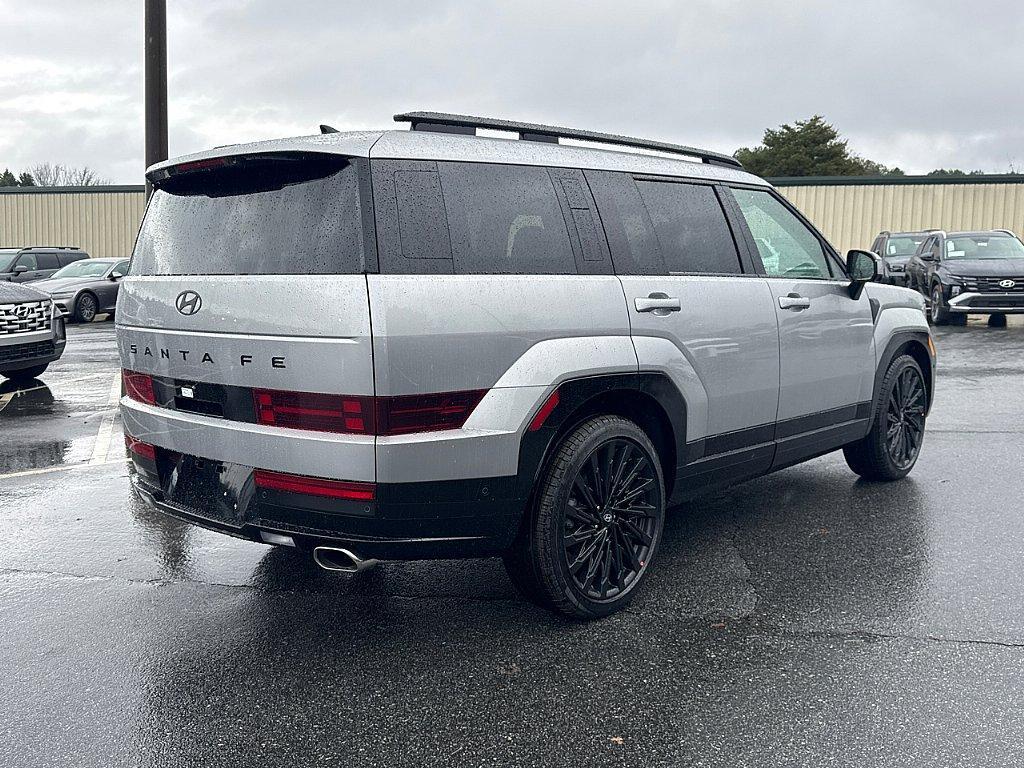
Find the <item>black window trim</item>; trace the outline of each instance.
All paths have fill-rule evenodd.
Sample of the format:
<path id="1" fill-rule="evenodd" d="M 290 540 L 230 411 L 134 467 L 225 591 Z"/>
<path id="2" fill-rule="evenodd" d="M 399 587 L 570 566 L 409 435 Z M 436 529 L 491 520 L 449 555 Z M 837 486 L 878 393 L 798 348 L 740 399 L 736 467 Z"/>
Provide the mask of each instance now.
<path id="1" fill-rule="evenodd" d="M 832 274 L 828 276 L 819 277 L 801 276 L 800 279 L 836 282 L 846 282 L 850 279 L 844 263 L 834 248 L 816 227 L 791 203 L 774 188 L 760 185 L 728 182 L 721 185 L 730 189 L 745 189 L 767 193 L 779 202 L 805 226 L 818 241 L 823 250 L 823 254 Z M 740 214 L 740 219 L 744 236 L 748 241 L 748 247 L 751 251 L 752 258 L 761 276 L 769 278 L 777 278 L 781 276 L 767 274 L 753 238 L 744 218 Z M 738 204 L 734 196 L 730 195 L 737 208 Z"/>

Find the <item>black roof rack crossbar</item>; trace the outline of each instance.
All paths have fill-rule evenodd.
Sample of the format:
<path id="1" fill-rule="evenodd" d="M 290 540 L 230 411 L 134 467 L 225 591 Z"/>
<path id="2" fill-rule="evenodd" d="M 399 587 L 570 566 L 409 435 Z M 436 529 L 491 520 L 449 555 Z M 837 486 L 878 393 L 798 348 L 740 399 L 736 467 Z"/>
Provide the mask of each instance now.
<path id="1" fill-rule="evenodd" d="M 559 138 L 565 138 L 652 150 L 692 157 L 707 163 L 737 168 L 742 168 L 741 163 L 729 155 L 681 145 L 619 135 L 491 118 L 432 112 L 408 112 L 393 116 L 396 122 L 410 122 L 412 130 L 433 131 L 474 135 L 477 128 L 516 132 L 522 140 L 539 141 L 557 143 Z"/>

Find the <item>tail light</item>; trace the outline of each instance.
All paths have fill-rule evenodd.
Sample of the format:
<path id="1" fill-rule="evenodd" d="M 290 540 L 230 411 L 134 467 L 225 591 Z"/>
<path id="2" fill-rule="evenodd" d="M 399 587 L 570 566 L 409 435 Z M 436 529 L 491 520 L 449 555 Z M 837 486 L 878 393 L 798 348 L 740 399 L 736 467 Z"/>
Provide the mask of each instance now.
<path id="1" fill-rule="evenodd" d="M 318 431 L 357 434 L 374 434 L 374 413 L 372 397 L 345 396 L 259 389 L 254 389 L 253 394 L 257 422 L 261 424 Z"/>
<path id="2" fill-rule="evenodd" d="M 257 488 L 356 501 L 373 501 L 375 496 L 375 484 L 333 480 L 280 473 L 256 468 L 253 473 L 254 482 Z"/>
<path id="3" fill-rule="evenodd" d="M 457 429 L 462 427 L 472 412 L 486 394 L 486 390 L 471 390 L 406 396 L 376 398 L 377 435 L 396 435 L 439 430 Z"/>
<path id="4" fill-rule="evenodd" d="M 157 404 L 156 403 L 152 376 L 128 370 L 122 370 L 122 379 L 125 391 L 128 397 L 137 401 L 153 405 Z"/>
<path id="5" fill-rule="evenodd" d="M 153 461 L 156 459 L 155 450 L 155 446 L 135 439 L 129 435 L 125 433 L 125 443 L 128 451 L 140 457 Z"/>
<path id="6" fill-rule="evenodd" d="M 274 390 L 256 389 L 253 393 L 257 422 L 261 424 L 317 431 L 385 436 L 461 428 L 487 391 L 477 390 L 388 397 L 331 395 Z"/>

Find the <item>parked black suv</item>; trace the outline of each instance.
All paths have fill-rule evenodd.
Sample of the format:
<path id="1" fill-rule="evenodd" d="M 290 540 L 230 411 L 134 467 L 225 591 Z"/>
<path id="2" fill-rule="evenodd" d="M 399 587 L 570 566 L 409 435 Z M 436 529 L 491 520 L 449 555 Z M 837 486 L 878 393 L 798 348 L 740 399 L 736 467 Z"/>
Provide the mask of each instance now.
<path id="1" fill-rule="evenodd" d="M 0 248 L 0 281 L 17 282 L 28 282 L 48 278 L 58 270 L 73 262 L 89 258 L 89 254 L 78 247 L 62 246 L 33 246 L 31 247 L 8 247 Z"/>
<path id="2" fill-rule="evenodd" d="M 906 232 L 895 232 L 883 231 L 878 234 L 873 243 L 870 250 L 880 256 L 882 260 L 881 268 L 878 281 L 891 284 L 903 286 L 907 286 L 906 264 L 929 234 L 938 231 L 934 229 Z"/>
<path id="3" fill-rule="evenodd" d="M 907 264 L 908 284 L 928 297 L 930 303 L 929 318 L 935 324 L 946 324 L 952 319 L 962 323 L 968 314 L 989 314 L 992 324 L 1005 325 L 1005 314 L 1024 313 L 1024 243 L 1008 229 L 972 232 L 933 232 L 923 241 Z"/>

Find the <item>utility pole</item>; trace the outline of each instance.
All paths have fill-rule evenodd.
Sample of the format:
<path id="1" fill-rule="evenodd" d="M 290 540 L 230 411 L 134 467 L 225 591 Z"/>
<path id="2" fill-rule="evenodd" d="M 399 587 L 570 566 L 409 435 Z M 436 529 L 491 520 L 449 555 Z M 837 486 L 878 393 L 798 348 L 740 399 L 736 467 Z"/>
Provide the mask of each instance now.
<path id="1" fill-rule="evenodd" d="M 145 0 L 145 157 L 146 167 L 166 159 L 168 155 L 167 77 L 166 13 L 166 0 Z M 147 201 L 153 190 L 147 180 L 146 185 Z"/>

